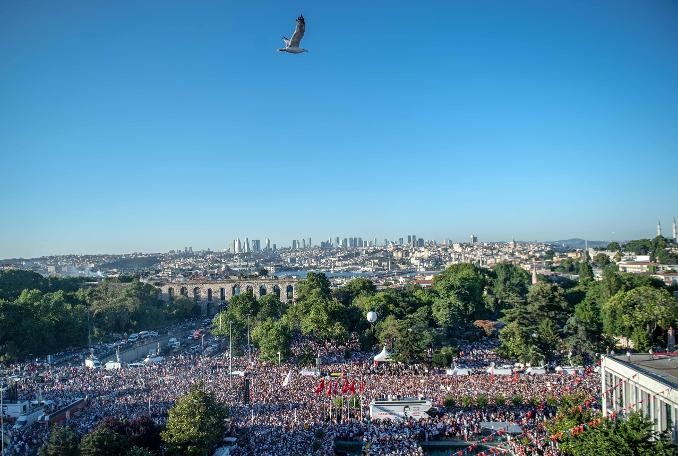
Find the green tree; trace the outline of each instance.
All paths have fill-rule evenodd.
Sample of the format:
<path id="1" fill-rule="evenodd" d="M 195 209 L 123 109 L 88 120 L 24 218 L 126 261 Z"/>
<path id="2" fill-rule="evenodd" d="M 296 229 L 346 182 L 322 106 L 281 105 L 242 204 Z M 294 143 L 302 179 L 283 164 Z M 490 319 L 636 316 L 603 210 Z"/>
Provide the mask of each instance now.
<path id="1" fill-rule="evenodd" d="M 79 441 L 77 436 L 73 430 L 70 427 L 57 425 L 52 428 L 47 441 L 39 450 L 39 456 L 79 456 Z"/>
<path id="2" fill-rule="evenodd" d="M 126 436 L 122 435 L 104 427 L 97 427 L 91 432 L 83 437 L 80 443 L 80 456 L 124 456 L 127 451 L 130 447 L 130 443 Z"/>
<path id="3" fill-rule="evenodd" d="M 527 271 L 520 267 L 509 263 L 499 263 L 493 269 L 493 275 L 490 280 L 490 285 L 493 295 L 497 302 L 496 307 L 500 309 L 507 307 L 512 307 L 524 303 L 528 292 L 530 281 L 530 276 Z"/>
<path id="4" fill-rule="evenodd" d="M 196 301 L 185 296 L 182 295 L 177 297 L 168 303 L 169 315 L 176 321 L 186 320 L 200 315 L 201 311 L 200 305 L 195 302 Z"/>
<path id="5" fill-rule="evenodd" d="M 614 241 L 610 243 L 609 243 L 607 247 L 607 250 L 616 252 L 621 250 L 620 244 L 618 242 L 614 242 Z"/>
<path id="6" fill-rule="evenodd" d="M 329 299 L 331 297 L 331 293 L 330 289 L 331 285 L 325 274 L 319 273 L 309 272 L 306 278 L 300 282 L 297 287 L 297 300 L 302 301 L 307 299 L 312 295 L 317 295 L 317 297 Z"/>
<path id="7" fill-rule="evenodd" d="M 366 278 L 357 278 L 350 281 L 344 285 L 333 290 L 332 294 L 338 301 L 347 306 L 351 304 L 356 297 L 363 295 L 369 296 L 376 293 L 376 287 L 372 281 Z"/>
<path id="8" fill-rule="evenodd" d="M 675 326 L 678 316 L 678 304 L 673 296 L 666 289 L 657 289 L 647 286 L 642 286 L 628 291 L 620 291 L 604 304 L 602 308 L 602 317 L 604 330 L 611 336 L 624 336 L 632 339 L 636 348 L 642 350 L 647 350 L 656 342 L 670 326 Z"/>
<path id="9" fill-rule="evenodd" d="M 450 322 L 444 317 L 450 313 L 456 314 L 467 321 L 475 320 L 483 316 L 485 309 L 485 303 L 483 296 L 486 283 L 486 278 L 481 269 L 469 263 L 452 265 L 434 277 L 433 288 L 438 297 L 434 306 L 441 301 L 448 301 L 448 310 L 443 312 L 444 305 L 438 304 L 442 321 L 449 326 Z"/>
<path id="10" fill-rule="evenodd" d="M 168 455 L 203 456 L 209 455 L 222 439 L 224 432 L 224 421 L 228 415 L 225 407 L 217 402 L 213 394 L 204 391 L 201 385 L 197 385 L 187 394 L 177 400 L 175 404 L 170 410 L 166 428 L 161 434 Z"/>
<path id="11" fill-rule="evenodd" d="M 602 268 L 610 264 L 610 258 L 606 254 L 601 252 L 601 253 L 596 254 L 593 259 L 593 260 L 597 267 Z"/>
<path id="12" fill-rule="evenodd" d="M 647 455 L 670 456 L 675 455 L 676 447 L 671 444 L 669 436 L 665 434 L 660 434 L 653 430 L 653 423 L 639 412 L 631 412 L 627 419 L 619 419 L 614 421 L 603 417 L 601 424 L 594 427 L 590 427 L 583 433 L 572 436 L 566 436 L 560 446 L 561 450 L 565 455 L 580 456 L 597 456 L 603 454 L 613 456 L 643 456 Z M 566 422 L 577 422 L 581 424 L 585 420 L 562 420 L 563 425 Z"/>
<path id="13" fill-rule="evenodd" d="M 584 261 L 579 264 L 579 278 L 581 282 L 585 284 L 594 280 L 594 277 L 592 269 L 588 262 Z"/>
<path id="14" fill-rule="evenodd" d="M 346 340 L 348 333 L 346 315 L 346 309 L 342 304 L 337 301 L 329 299 L 314 299 L 310 303 L 310 307 L 301 322 L 301 329 L 303 333 L 307 335 L 312 334 L 319 339 L 327 341 L 332 340 Z"/>
<path id="15" fill-rule="evenodd" d="M 149 450 L 145 448 L 134 446 L 129 449 L 125 456 L 154 456 L 154 453 Z"/>
<path id="16" fill-rule="evenodd" d="M 289 327 L 285 321 L 281 320 L 277 320 L 267 319 L 257 325 L 252 334 L 254 342 L 257 343 L 260 349 L 260 358 L 266 361 L 273 362 L 278 362 L 278 352 L 284 362 L 291 354 L 292 334 Z"/>
<path id="17" fill-rule="evenodd" d="M 46 291 L 49 282 L 41 275 L 31 271 L 16 269 L 7 269 L 5 270 L 0 270 L 0 299 L 9 300 L 14 300 L 25 290 L 35 290 Z"/>
<path id="18" fill-rule="evenodd" d="M 272 319 L 277 320 L 281 318 L 284 312 L 283 304 L 277 296 L 273 294 L 269 294 L 262 296 L 259 300 L 259 310 L 257 316 L 257 321 L 263 321 L 267 319 Z"/>

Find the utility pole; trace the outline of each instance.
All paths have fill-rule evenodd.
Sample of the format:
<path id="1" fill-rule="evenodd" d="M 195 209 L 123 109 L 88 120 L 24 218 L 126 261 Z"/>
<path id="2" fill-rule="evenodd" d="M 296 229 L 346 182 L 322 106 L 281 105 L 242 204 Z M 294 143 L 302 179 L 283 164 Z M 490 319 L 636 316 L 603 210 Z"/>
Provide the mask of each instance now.
<path id="1" fill-rule="evenodd" d="M 4 456 L 4 420 L 3 403 L 4 389 L 0 387 L 0 456 Z"/>
<path id="2" fill-rule="evenodd" d="M 250 314 L 248 314 L 248 319 L 247 338 L 248 356 L 248 360 L 251 365 L 251 355 L 250 336 Z"/>

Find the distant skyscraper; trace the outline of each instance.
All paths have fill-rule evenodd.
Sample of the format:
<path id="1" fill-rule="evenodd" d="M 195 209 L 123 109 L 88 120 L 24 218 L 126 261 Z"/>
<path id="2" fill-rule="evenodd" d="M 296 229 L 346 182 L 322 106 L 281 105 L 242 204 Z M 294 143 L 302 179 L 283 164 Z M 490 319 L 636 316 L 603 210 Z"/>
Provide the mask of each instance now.
<path id="1" fill-rule="evenodd" d="M 674 216 L 673 220 L 672 229 L 672 233 L 674 241 L 678 243 L 678 227 L 676 223 L 676 219 Z"/>
<path id="2" fill-rule="evenodd" d="M 260 240 L 252 240 L 252 251 L 255 252 L 260 252 L 261 250 L 261 245 Z"/>
<path id="3" fill-rule="evenodd" d="M 340 242 L 340 237 L 338 236 L 336 236 L 335 241 L 336 241 L 335 243 L 335 247 L 340 247 L 341 243 Z"/>
<path id="4" fill-rule="evenodd" d="M 306 248 L 306 240 L 303 238 L 302 237 L 301 244 L 302 242 L 301 246 L 303 250 L 304 249 Z"/>
<path id="5" fill-rule="evenodd" d="M 662 230 L 661 223 L 658 219 L 657 228 L 657 236 L 662 236 Z"/>
<path id="6" fill-rule="evenodd" d="M 474 244 L 478 242 L 478 239 L 476 235 L 474 234 L 473 233 L 470 237 L 470 240 L 471 244 Z"/>
<path id="7" fill-rule="evenodd" d="M 398 244 L 402 246 L 404 243 L 404 238 L 402 237 L 401 236 L 398 240 Z"/>
<path id="8" fill-rule="evenodd" d="M 266 250 L 269 251 L 271 249 L 271 245 L 270 240 L 269 238 L 266 238 L 265 245 Z"/>
<path id="9" fill-rule="evenodd" d="M 237 238 L 236 243 L 235 253 L 241 253 L 242 251 L 242 244 L 240 238 Z"/>
<path id="10" fill-rule="evenodd" d="M 247 238 L 246 236 L 244 248 L 245 253 L 249 253 L 251 251 L 250 248 L 250 244 L 248 236 Z"/>
<path id="11" fill-rule="evenodd" d="M 310 236 L 308 239 L 307 247 L 310 248 L 312 247 L 312 240 Z"/>

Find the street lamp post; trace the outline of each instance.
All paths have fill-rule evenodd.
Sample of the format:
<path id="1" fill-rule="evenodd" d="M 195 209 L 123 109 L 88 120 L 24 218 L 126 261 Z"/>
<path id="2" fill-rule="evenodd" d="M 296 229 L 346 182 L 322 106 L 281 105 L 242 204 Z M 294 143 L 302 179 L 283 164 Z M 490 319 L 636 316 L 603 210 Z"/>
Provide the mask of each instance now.
<path id="1" fill-rule="evenodd" d="M 4 421 L 3 402 L 4 388 L 0 388 L 0 456 L 4 456 Z"/>
<path id="2" fill-rule="evenodd" d="M 247 325 L 248 325 L 247 330 L 247 338 L 248 356 L 248 360 L 251 365 L 251 356 L 250 337 L 250 315 L 248 312 L 248 316 Z"/>

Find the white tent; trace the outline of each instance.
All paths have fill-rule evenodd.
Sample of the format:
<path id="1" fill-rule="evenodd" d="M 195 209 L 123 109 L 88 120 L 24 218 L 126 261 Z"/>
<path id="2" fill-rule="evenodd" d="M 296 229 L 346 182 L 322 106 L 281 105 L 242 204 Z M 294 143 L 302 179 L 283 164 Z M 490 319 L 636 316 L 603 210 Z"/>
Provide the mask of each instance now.
<path id="1" fill-rule="evenodd" d="M 485 372 L 490 374 L 494 373 L 494 375 L 501 376 L 508 376 L 513 374 L 513 369 L 509 367 L 493 367 L 491 366 L 487 368 L 486 367 Z"/>
<path id="2" fill-rule="evenodd" d="M 546 373 L 546 369 L 543 367 L 530 367 L 524 372 L 528 375 L 541 375 Z"/>
<path id="3" fill-rule="evenodd" d="M 391 355 L 392 354 L 387 351 L 385 346 L 384 346 L 382 351 L 378 354 L 374 356 L 374 361 L 377 362 L 392 362 L 393 360 Z"/>
<path id="4" fill-rule="evenodd" d="M 464 368 L 456 367 L 453 369 L 446 369 L 446 374 L 449 375 L 470 375 L 472 370 L 468 368 Z"/>
<path id="5" fill-rule="evenodd" d="M 583 370 L 583 368 L 579 366 L 556 366 L 555 371 L 560 373 L 561 372 L 565 374 L 574 375 Z"/>

